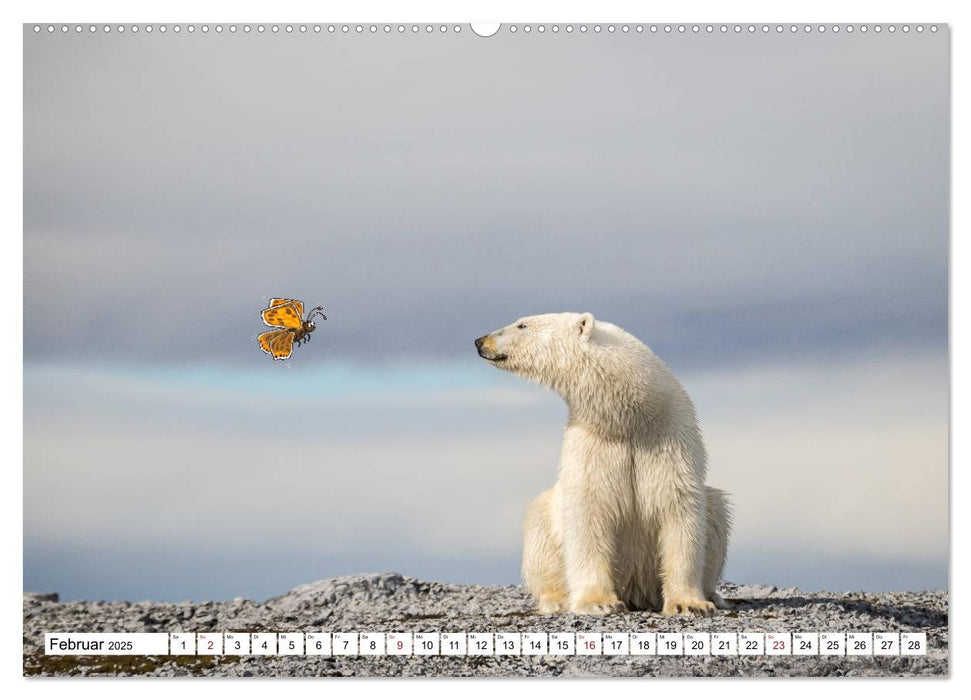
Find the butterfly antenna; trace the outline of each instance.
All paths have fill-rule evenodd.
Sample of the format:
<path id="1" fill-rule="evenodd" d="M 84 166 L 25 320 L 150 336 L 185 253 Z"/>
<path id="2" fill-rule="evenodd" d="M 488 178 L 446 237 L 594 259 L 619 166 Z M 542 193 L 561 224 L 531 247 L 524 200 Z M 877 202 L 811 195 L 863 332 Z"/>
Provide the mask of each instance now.
<path id="1" fill-rule="evenodd" d="M 312 309 L 311 310 L 307 318 L 308 320 L 316 315 L 322 316 L 323 320 L 327 320 L 326 316 L 323 312 L 323 306 L 319 306 Z"/>

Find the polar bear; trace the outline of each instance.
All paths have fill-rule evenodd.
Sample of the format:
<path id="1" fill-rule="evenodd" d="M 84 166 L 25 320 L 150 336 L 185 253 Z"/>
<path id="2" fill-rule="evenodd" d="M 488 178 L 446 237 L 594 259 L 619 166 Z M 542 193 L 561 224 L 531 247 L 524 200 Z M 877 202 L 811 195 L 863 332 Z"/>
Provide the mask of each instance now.
<path id="1" fill-rule="evenodd" d="M 528 317 L 474 340 L 479 355 L 492 365 L 548 387 L 564 398 L 569 410 L 556 484 L 529 505 L 526 516 L 522 570 L 524 581 L 542 613 L 604 614 L 628 609 L 658 609 L 667 614 L 712 614 L 716 608 L 729 607 L 714 590 L 725 563 L 731 515 L 725 493 L 705 485 L 706 454 L 692 401 L 666 365 L 643 343 L 616 325 L 597 320 L 589 313 L 556 313 Z"/>

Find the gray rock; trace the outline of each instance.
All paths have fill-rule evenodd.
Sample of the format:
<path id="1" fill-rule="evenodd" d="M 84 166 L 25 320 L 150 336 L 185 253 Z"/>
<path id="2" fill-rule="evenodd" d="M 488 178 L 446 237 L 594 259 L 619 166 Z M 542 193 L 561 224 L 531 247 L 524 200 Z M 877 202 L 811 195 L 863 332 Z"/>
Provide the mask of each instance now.
<path id="1" fill-rule="evenodd" d="M 59 593 L 45 593 L 27 592 L 23 594 L 25 598 L 29 598 L 41 602 L 51 602 L 55 603 L 59 602 Z"/>
<path id="2" fill-rule="evenodd" d="M 734 588 L 731 594 L 731 598 L 757 599 L 766 598 L 777 592 L 777 587 L 770 585 L 741 585 Z"/>

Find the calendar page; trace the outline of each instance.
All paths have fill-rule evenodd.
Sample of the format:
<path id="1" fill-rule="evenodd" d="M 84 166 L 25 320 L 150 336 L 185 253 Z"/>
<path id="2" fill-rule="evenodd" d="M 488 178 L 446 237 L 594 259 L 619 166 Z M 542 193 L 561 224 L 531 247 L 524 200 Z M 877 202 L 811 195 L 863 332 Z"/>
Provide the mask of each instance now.
<path id="1" fill-rule="evenodd" d="M 177 21 L 107 23 L 78 6 L 74 21 L 23 24 L 23 673 L 27 676 L 386 677 L 947 676 L 949 672 L 949 308 L 950 26 L 931 22 L 607 22 L 497 22 Z"/>

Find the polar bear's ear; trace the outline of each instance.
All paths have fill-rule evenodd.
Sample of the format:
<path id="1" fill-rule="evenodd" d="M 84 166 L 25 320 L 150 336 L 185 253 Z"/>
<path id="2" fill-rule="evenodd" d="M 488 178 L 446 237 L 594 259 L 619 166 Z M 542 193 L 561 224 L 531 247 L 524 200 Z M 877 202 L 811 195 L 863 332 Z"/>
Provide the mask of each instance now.
<path id="1" fill-rule="evenodd" d="M 578 327 L 579 335 L 584 339 L 589 339 L 593 331 L 595 318 L 590 312 L 582 313 L 578 322 Z"/>

